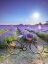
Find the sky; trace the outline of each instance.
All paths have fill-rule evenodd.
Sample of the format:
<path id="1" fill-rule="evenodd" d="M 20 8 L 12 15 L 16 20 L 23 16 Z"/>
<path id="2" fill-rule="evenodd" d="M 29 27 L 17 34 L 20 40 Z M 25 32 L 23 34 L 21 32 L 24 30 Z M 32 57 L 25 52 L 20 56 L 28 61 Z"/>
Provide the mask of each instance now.
<path id="1" fill-rule="evenodd" d="M 0 0 L 0 24 L 23 24 L 21 23 L 26 24 L 35 24 L 40 22 L 45 23 L 48 19 L 48 0 Z M 40 17 L 36 18 L 32 16 L 36 13 L 40 14 L 39 15 L 39 16 Z"/>

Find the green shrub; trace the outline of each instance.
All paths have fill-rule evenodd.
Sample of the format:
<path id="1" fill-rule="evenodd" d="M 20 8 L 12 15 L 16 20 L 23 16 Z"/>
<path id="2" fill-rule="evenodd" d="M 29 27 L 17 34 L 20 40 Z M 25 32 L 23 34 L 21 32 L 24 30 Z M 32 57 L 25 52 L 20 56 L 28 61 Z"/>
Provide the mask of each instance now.
<path id="1" fill-rule="evenodd" d="M 9 45 L 10 41 L 15 40 L 16 40 L 16 37 L 14 36 L 9 36 L 11 37 L 6 37 L 6 40 Z"/>
<path id="2" fill-rule="evenodd" d="M 10 37 L 6 37 L 7 44 L 8 43 L 13 40 L 12 39 L 11 37 Z"/>
<path id="3" fill-rule="evenodd" d="M 39 36 L 41 38 L 46 39 L 44 40 L 48 41 L 48 34 L 38 33 L 36 33 L 38 37 Z"/>
<path id="4" fill-rule="evenodd" d="M 14 36 L 9 36 L 11 37 L 6 37 L 2 39 L 0 39 L 0 48 L 3 49 L 7 48 L 7 45 L 11 42 L 9 41 L 16 40 L 16 37 Z"/>
<path id="5" fill-rule="evenodd" d="M 33 40 L 37 41 L 37 37 L 34 37 Z"/>
<path id="6" fill-rule="evenodd" d="M 48 34 L 46 34 L 44 38 L 44 39 L 48 41 Z"/>
<path id="7" fill-rule="evenodd" d="M 5 38 L 1 40 L 0 41 L 0 47 L 1 49 L 5 49 L 7 46 L 7 42 Z"/>

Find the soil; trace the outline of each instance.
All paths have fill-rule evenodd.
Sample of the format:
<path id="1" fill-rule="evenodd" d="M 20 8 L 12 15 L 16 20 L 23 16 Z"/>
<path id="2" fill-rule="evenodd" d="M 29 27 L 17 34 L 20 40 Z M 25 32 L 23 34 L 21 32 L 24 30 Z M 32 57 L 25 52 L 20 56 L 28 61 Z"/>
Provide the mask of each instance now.
<path id="1" fill-rule="evenodd" d="M 44 44 L 44 51 L 41 54 L 34 54 L 33 52 L 31 52 L 31 50 L 29 49 L 29 46 L 27 51 L 21 51 L 18 49 L 15 50 L 15 53 L 17 53 L 16 55 L 12 55 L 8 52 L 8 50 L 2 50 L 2 49 L 0 49 L 0 64 L 43 64 L 43 63 L 48 64 L 48 53 L 46 53 L 44 52 L 46 49 L 48 49 L 48 43 L 47 42 L 41 39 L 37 35 L 33 33 L 37 37 L 38 40 L 36 41 L 39 43 L 41 42 L 42 44 Z M 18 31 L 16 33 L 18 37 L 20 34 Z M 20 53 L 18 54 L 18 52 Z M 20 51 L 20 52 L 19 51 Z"/>

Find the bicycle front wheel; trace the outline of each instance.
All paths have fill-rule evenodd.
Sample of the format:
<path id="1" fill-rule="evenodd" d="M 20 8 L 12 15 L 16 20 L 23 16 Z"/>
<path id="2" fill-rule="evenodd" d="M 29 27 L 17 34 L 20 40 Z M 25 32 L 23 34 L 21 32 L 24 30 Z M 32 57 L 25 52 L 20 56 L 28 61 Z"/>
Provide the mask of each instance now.
<path id="1" fill-rule="evenodd" d="M 34 43 L 36 44 L 32 43 L 31 46 L 31 51 L 36 54 L 42 53 L 44 49 L 44 45 L 40 42 L 41 43 Z"/>

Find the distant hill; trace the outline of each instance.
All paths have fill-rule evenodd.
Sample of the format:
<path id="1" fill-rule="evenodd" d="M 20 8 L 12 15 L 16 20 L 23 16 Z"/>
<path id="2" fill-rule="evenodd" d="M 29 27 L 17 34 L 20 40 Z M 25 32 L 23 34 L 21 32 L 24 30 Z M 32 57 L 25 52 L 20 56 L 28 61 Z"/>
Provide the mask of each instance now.
<path id="1" fill-rule="evenodd" d="M 47 22 L 43 25 L 48 25 L 48 21 L 45 21 Z"/>

